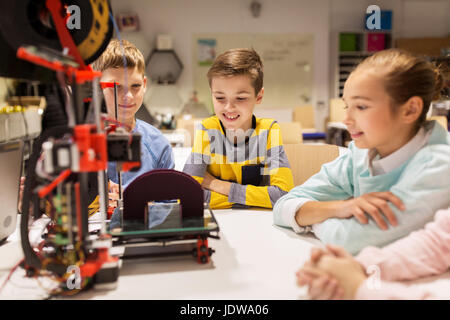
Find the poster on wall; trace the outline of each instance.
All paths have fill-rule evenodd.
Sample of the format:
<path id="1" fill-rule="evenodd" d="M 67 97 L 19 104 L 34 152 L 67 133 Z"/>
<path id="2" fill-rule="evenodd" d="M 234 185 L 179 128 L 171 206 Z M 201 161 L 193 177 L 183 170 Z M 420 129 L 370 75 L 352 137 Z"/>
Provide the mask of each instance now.
<path id="1" fill-rule="evenodd" d="M 198 65 L 201 66 L 211 66 L 216 56 L 216 39 L 198 39 L 197 44 L 197 55 Z"/>
<path id="2" fill-rule="evenodd" d="M 135 13 L 122 13 L 117 15 L 116 20 L 117 18 L 117 23 L 120 31 L 138 31 L 139 29 L 139 19 L 137 14 Z"/>

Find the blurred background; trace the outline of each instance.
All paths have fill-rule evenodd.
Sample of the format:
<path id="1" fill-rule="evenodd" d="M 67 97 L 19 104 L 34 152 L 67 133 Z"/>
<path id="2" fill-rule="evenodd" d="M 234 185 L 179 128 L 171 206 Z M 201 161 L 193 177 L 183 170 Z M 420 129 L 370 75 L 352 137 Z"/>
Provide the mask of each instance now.
<path id="1" fill-rule="evenodd" d="M 164 130 L 173 145 L 190 146 L 189 137 L 175 134 L 177 128 L 192 133 L 194 123 L 214 113 L 206 73 L 215 57 L 227 49 L 238 47 L 254 47 L 263 59 L 265 76 L 264 80 L 265 94 L 262 104 L 257 107 L 255 112 L 257 116 L 274 118 L 281 123 L 299 123 L 300 137 L 305 142 L 326 142 L 345 146 L 349 139 L 341 122 L 343 115 L 341 96 L 344 83 L 350 72 L 359 61 L 376 51 L 393 47 L 400 47 L 415 53 L 422 54 L 442 65 L 447 70 L 446 99 L 434 102 L 428 117 L 439 116 L 443 125 L 448 127 L 449 91 L 448 69 L 450 52 L 450 0 L 392 0 L 388 1 L 342 0 L 224 0 L 111 0 L 111 4 L 122 38 L 133 42 L 145 55 L 147 66 L 147 75 L 150 80 L 143 107 L 136 116 Z M 367 8 L 375 4 L 381 9 L 381 29 L 369 30 L 366 23 L 372 14 Z M 0 78 L 0 102 L 5 104 L 13 79 Z M 22 80 L 22 92 L 32 96 L 40 83 Z M 298 135 L 292 138 L 283 136 L 284 140 L 297 139 Z"/>

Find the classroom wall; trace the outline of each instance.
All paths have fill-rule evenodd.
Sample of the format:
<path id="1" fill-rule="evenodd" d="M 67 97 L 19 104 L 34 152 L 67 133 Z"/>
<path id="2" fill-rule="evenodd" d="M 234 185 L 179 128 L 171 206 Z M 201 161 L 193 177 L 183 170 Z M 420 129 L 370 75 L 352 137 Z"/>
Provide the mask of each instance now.
<path id="1" fill-rule="evenodd" d="M 328 114 L 328 101 L 334 94 L 334 75 L 337 57 L 337 46 L 336 35 L 338 31 L 362 29 L 364 12 L 369 5 L 376 4 L 383 10 L 393 10 L 393 37 L 424 37 L 449 35 L 450 29 L 450 0 L 334 0 L 258 0 L 262 5 L 260 18 L 252 18 L 249 7 L 252 0 L 124 0 L 111 0 L 113 10 L 115 14 L 129 11 L 138 13 L 142 30 L 138 33 L 124 33 L 123 37 L 135 42 L 144 54 L 148 54 L 154 45 L 157 33 L 172 34 L 175 50 L 184 64 L 184 69 L 177 84 L 182 100 L 187 101 L 193 89 L 192 50 L 192 34 L 205 32 L 244 33 L 313 33 L 315 37 L 314 54 L 312 103 L 316 106 L 320 100 L 325 103 L 323 109 L 316 109 L 316 127 L 320 130 L 323 126 L 323 118 Z M 280 108 L 284 104 L 280 100 Z"/>
<path id="2" fill-rule="evenodd" d="M 314 47 L 313 85 L 312 102 L 315 106 L 318 99 L 327 101 L 329 90 L 328 86 L 329 72 L 329 0 L 318 0 L 314 1 L 304 0 L 260 0 L 262 7 L 260 18 L 253 18 L 249 8 L 252 0 L 189 0 L 185 1 L 175 0 L 134 0 L 130 1 L 112 0 L 113 13 L 117 13 L 128 11 L 138 12 L 141 23 L 141 30 L 140 35 L 128 33 L 123 35 L 124 38 L 135 37 L 137 42 L 147 42 L 144 51 L 149 52 L 149 48 L 154 46 L 156 34 L 167 33 L 173 35 L 174 47 L 184 64 L 184 70 L 177 84 L 182 99 L 186 101 L 193 89 L 192 50 L 191 45 L 193 33 L 215 33 L 219 32 L 228 33 L 297 33 L 314 34 L 315 38 Z M 282 100 L 279 106 L 283 106 Z"/>
<path id="3" fill-rule="evenodd" d="M 364 24 L 362 18 L 367 7 L 371 4 L 376 4 L 386 10 L 393 10 L 393 37 L 440 37 L 450 35 L 450 0 L 318 0 L 314 1 L 304 0 L 259 0 L 262 5 L 261 15 L 257 18 L 252 17 L 249 8 L 251 0 L 111 0 L 114 13 L 135 12 L 139 14 L 142 31 L 123 33 L 123 37 L 135 42 L 146 57 L 154 45 L 157 33 L 172 34 L 175 48 L 185 67 L 177 84 L 182 100 L 187 102 L 193 89 L 192 48 L 192 34 L 197 33 L 213 32 L 234 33 L 301 33 L 314 35 L 314 57 L 312 102 L 316 107 L 319 102 L 324 102 L 323 107 L 317 109 L 316 126 L 319 130 L 323 127 L 323 118 L 327 115 L 329 98 L 334 96 L 334 76 L 337 64 L 337 31 L 360 30 Z M 6 92 L 5 79 L 0 78 L 0 104 L 4 104 L 4 99 Z M 279 107 L 283 107 L 282 100 Z"/>
<path id="4" fill-rule="evenodd" d="M 395 37 L 411 38 L 424 37 L 441 37 L 450 35 L 450 0 L 347 0 L 330 1 L 330 31 L 351 30 L 356 30 L 364 27 L 361 12 L 365 12 L 366 8 L 370 5 L 374 4 L 379 6 L 383 10 L 393 10 L 393 33 Z"/>
<path id="5" fill-rule="evenodd" d="M 330 2 L 330 73 L 329 85 L 330 91 L 330 97 L 335 97 L 334 76 L 337 69 L 338 35 L 338 31 L 350 31 L 361 30 L 364 26 L 361 13 L 365 11 L 368 6 L 372 4 L 378 5 L 383 10 L 393 10 L 393 16 L 392 35 L 395 42 L 395 38 L 445 37 L 450 35 L 450 0 L 339 0 Z"/>

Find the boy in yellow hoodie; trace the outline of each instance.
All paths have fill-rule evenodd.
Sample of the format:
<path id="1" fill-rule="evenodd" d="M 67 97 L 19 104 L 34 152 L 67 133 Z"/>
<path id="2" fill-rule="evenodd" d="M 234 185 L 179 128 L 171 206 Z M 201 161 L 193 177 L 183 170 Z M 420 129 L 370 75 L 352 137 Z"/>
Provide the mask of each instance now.
<path id="1" fill-rule="evenodd" d="M 191 154 L 186 163 L 183 171 L 194 177 L 205 188 L 205 202 L 209 203 L 212 209 L 230 208 L 234 205 L 253 206 L 271 208 L 280 197 L 288 192 L 294 186 L 292 172 L 286 155 L 284 151 L 280 129 L 275 120 L 258 118 L 253 115 L 253 111 L 256 105 L 261 103 L 264 91 L 263 84 L 263 66 L 259 56 L 253 49 L 232 49 L 220 55 L 214 62 L 207 75 L 212 93 L 215 115 L 202 121 L 201 127 L 196 129 L 194 143 Z"/>

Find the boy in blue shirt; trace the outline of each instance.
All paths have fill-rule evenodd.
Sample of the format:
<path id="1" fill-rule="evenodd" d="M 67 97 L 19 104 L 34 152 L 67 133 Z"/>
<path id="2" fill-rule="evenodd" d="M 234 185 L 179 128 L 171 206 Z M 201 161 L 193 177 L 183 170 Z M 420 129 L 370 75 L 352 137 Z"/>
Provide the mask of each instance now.
<path id="1" fill-rule="evenodd" d="M 154 169 L 173 169 L 175 165 L 173 154 L 170 144 L 158 129 L 147 123 L 135 118 L 136 113 L 142 105 L 147 83 L 147 79 L 145 75 L 145 61 L 141 52 L 131 43 L 125 40 L 113 39 L 103 53 L 93 64 L 93 69 L 103 72 L 99 83 L 117 83 L 117 120 L 115 113 L 115 99 L 114 88 L 108 87 L 102 88 L 109 118 L 123 124 L 127 131 L 141 134 L 141 166 L 139 170 L 134 172 L 130 171 L 122 173 L 122 186 L 124 190 L 134 179 L 143 174 Z M 118 175 L 116 171 L 116 163 L 109 161 L 107 170 L 110 188 L 110 200 L 116 200 L 118 196 Z M 98 206 L 90 205 L 90 214 L 95 212 Z M 111 206 L 114 203 L 110 201 Z"/>

